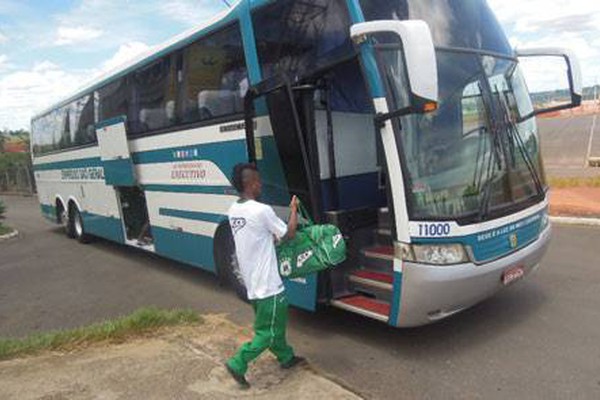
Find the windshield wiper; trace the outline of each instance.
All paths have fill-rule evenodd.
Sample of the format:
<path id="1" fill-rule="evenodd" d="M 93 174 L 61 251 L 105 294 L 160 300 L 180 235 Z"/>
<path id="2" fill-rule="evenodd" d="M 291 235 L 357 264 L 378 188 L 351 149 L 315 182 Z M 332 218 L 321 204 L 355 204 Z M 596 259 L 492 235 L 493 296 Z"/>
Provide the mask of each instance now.
<path id="1" fill-rule="evenodd" d="M 544 191 L 541 179 L 526 148 L 519 131 L 514 122 L 510 117 L 510 110 L 508 104 L 508 99 L 507 94 L 503 91 L 503 99 L 500 98 L 500 94 L 496 85 L 498 101 L 502 106 L 504 112 L 503 119 L 503 125 L 508 129 L 506 130 L 513 145 L 518 148 L 525 161 L 525 163 L 534 181 L 538 194 L 541 195 Z"/>
<path id="2" fill-rule="evenodd" d="M 485 219 L 488 213 L 491 196 L 491 192 L 494 180 L 496 176 L 496 170 L 502 170 L 502 155 L 505 155 L 502 143 L 500 139 L 499 129 L 495 119 L 487 103 L 484 100 L 482 103 L 484 107 L 490 123 L 490 142 L 489 155 L 487 159 L 483 158 L 482 165 L 485 169 L 485 179 L 484 175 L 480 175 L 478 186 L 483 188 L 478 218 L 481 222 Z M 481 85 L 478 84 L 480 91 L 481 93 Z M 487 160 L 487 167 L 484 166 Z"/>

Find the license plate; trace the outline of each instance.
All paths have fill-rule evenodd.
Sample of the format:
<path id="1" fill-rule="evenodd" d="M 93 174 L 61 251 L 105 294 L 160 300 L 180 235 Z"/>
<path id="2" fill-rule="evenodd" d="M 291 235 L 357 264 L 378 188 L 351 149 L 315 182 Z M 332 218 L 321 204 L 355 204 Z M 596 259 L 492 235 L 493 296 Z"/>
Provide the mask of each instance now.
<path id="1" fill-rule="evenodd" d="M 507 270 L 502 274 L 502 282 L 504 285 L 508 285 L 520 279 L 524 276 L 525 273 L 523 267 L 519 266 L 518 267 L 514 267 Z"/>

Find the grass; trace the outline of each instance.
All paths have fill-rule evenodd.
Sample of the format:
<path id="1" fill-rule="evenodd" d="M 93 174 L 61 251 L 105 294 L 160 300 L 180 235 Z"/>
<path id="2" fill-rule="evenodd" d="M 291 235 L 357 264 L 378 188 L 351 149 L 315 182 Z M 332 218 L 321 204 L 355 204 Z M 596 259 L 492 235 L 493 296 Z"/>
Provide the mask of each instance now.
<path id="1" fill-rule="evenodd" d="M 46 350 L 69 350 L 93 343 L 109 341 L 121 341 L 127 338 L 147 334 L 168 326 L 194 325 L 202 322 L 201 318 L 195 311 L 187 309 L 164 310 L 151 307 L 140 309 L 127 316 L 73 329 L 54 331 L 43 333 L 37 333 L 21 339 L 5 338 L 0 338 L 0 360 L 36 353 Z"/>
<path id="2" fill-rule="evenodd" d="M 0 223 L 0 236 L 10 233 L 14 230 L 13 229 Z"/>
<path id="3" fill-rule="evenodd" d="M 555 177 L 551 177 L 548 179 L 550 187 L 559 188 L 584 187 L 600 187 L 600 176 L 595 177 L 580 177 L 582 178 L 574 177 L 565 178 Z"/>

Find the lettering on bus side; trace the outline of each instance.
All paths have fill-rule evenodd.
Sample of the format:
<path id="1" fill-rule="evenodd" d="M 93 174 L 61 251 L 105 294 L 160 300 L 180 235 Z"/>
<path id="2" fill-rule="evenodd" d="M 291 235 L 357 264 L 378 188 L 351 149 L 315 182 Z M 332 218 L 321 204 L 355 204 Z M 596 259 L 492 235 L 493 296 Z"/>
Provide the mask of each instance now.
<path id="1" fill-rule="evenodd" d="M 449 223 L 419 223 L 419 236 L 424 237 L 441 237 L 450 235 L 451 228 Z"/>
<path id="2" fill-rule="evenodd" d="M 61 169 L 61 180 L 104 180 L 104 169 L 101 167 L 89 167 L 85 168 L 81 168 Z"/>
<path id="3" fill-rule="evenodd" d="M 186 162 L 182 163 L 176 163 L 172 164 L 171 169 L 171 179 L 174 180 L 199 181 L 204 182 L 207 177 L 207 172 L 205 164 L 201 162 Z"/>
<path id="4" fill-rule="evenodd" d="M 231 124 L 225 125 L 223 125 L 219 127 L 220 132 L 223 133 L 241 130 L 245 130 L 245 122 L 240 122 Z M 253 123 L 253 130 L 257 130 L 257 124 L 255 120 Z"/>

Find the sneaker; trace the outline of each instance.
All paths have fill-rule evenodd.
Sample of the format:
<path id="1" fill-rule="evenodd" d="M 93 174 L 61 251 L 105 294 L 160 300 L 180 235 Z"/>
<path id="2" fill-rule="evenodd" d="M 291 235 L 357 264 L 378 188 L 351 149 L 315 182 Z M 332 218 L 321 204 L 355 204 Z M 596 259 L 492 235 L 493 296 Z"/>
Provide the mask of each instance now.
<path id="1" fill-rule="evenodd" d="M 299 356 L 294 356 L 291 360 L 283 364 L 281 364 L 281 368 L 286 369 L 290 369 L 300 364 L 304 364 L 307 360 L 303 357 Z"/>
<path id="2" fill-rule="evenodd" d="M 227 364 L 225 364 L 226 368 L 229 373 L 239 385 L 242 389 L 246 389 L 250 388 L 250 385 L 246 379 L 244 375 L 240 374 L 235 371 Z"/>

